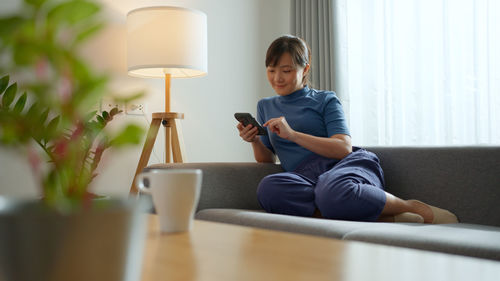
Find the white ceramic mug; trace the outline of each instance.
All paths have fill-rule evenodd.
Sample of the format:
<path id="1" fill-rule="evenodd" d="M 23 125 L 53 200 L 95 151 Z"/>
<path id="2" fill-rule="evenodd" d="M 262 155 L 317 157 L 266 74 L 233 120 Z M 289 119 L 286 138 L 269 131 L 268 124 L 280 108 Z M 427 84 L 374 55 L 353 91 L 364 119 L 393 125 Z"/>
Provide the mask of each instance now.
<path id="1" fill-rule="evenodd" d="M 160 230 L 163 232 L 177 232 L 188 231 L 191 229 L 195 211 L 198 204 L 201 189 L 202 177 L 202 171 L 199 169 L 153 169 L 149 171 L 142 173 L 137 176 L 136 183 L 141 191 L 152 195 L 153 201 L 160 224 Z"/>

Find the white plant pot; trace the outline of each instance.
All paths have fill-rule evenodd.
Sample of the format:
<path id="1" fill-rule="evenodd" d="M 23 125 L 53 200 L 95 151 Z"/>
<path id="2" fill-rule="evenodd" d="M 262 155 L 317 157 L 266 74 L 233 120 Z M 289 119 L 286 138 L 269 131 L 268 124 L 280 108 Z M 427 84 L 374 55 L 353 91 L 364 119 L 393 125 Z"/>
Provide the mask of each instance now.
<path id="1" fill-rule="evenodd" d="M 0 280 L 33 281 L 75 281 L 79 280 L 92 281 L 139 281 L 142 264 L 146 216 L 143 212 L 143 204 L 136 200 L 107 200 L 108 204 L 102 208 L 95 208 L 89 211 L 67 215 L 63 215 L 45 207 L 38 201 L 16 201 L 0 197 Z"/>

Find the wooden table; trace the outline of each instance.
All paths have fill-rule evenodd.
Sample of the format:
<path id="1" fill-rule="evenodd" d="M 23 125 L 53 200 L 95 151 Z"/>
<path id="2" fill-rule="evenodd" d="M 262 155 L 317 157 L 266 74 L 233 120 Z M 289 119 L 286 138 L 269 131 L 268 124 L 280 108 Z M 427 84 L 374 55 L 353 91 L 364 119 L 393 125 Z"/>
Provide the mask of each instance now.
<path id="1" fill-rule="evenodd" d="M 143 264 L 142 281 L 173 280 L 292 280 L 417 280 L 421 281 L 438 280 L 500 280 L 500 262 L 401 248 L 346 241 L 295 234 L 196 220 L 193 228 L 190 232 L 173 234 L 160 234 L 156 217 L 150 215 Z"/>

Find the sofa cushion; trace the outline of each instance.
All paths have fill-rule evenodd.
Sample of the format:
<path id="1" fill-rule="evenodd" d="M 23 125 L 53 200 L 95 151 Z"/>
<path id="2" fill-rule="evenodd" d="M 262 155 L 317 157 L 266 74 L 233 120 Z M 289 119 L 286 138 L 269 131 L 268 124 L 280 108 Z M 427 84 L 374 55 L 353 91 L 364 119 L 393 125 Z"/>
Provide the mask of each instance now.
<path id="1" fill-rule="evenodd" d="M 448 224 L 432 225 L 426 224 L 410 227 L 397 224 L 386 225 L 383 227 L 367 227 L 351 231 L 344 236 L 344 239 L 411 248 L 425 250 L 442 252 L 452 254 L 456 254 L 489 259 L 500 260 L 500 228 L 498 227 L 458 223 L 460 224 Z"/>
<path id="2" fill-rule="evenodd" d="M 429 224 L 362 222 L 322 219 L 301 217 L 266 213 L 262 211 L 234 209 L 206 209 L 196 213 L 196 219 L 212 221 L 283 231 L 340 239 L 381 244 L 448 253 L 496 260 L 500 260 L 500 227 L 495 227 L 461 223 L 434 225 Z"/>
<path id="3" fill-rule="evenodd" d="M 284 215 L 266 213 L 263 211 L 232 209 L 206 209 L 196 213 L 196 219 L 220 222 L 261 228 L 305 234 L 342 239 L 348 233 L 357 230 L 374 227 L 383 223 L 358 222 L 350 221 L 332 220 Z"/>

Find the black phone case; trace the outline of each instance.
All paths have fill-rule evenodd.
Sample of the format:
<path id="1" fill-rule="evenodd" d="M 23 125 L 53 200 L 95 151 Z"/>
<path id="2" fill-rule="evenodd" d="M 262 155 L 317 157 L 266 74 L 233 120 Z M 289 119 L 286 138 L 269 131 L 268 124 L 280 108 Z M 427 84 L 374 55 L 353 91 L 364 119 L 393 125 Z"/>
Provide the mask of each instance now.
<path id="1" fill-rule="evenodd" d="M 253 116 L 249 113 L 235 113 L 234 115 L 236 119 L 240 122 L 245 126 L 249 125 L 247 124 L 251 124 L 254 126 L 258 128 L 258 135 L 267 135 L 267 130 L 260 125 Z"/>

